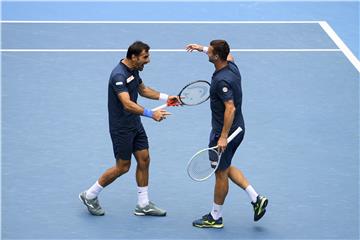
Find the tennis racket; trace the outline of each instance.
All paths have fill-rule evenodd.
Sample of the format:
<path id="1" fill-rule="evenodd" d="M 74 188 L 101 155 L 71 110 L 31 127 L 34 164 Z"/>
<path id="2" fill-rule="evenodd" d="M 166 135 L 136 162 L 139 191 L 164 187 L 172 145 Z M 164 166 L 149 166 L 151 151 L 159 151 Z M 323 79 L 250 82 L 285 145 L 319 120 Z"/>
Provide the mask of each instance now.
<path id="1" fill-rule="evenodd" d="M 190 178 L 196 181 L 203 181 L 207 179 L 213 175 L 217 169 L 220 163 L 221 154 L 218 150 L 218 146 L 213 146 L 215 147 L 206 148 L 199 151 L 192 156 L 187 165 L 187 172 Z M 242 127 L 238 127 L 227 139 L 228 144 L 242 131 Z"/>
<path id="2" fill-rule="evenodd" d="M 181 105 L 186 105 L 191 106 L 198 105 L 208 100 L 210 96 L 210 83 L 204 80 L 198 80 L 188 84 L 184 87 L 182 89 L 179 93 L 178 95 Z M 156 111 L 160 109 L 162 109 L 168 106 L 174 106 L 176 103 L 176 101 L 171 101 L 171 100 L 167 102 L 167 103 L 152 109 L 152 111 Z"/>

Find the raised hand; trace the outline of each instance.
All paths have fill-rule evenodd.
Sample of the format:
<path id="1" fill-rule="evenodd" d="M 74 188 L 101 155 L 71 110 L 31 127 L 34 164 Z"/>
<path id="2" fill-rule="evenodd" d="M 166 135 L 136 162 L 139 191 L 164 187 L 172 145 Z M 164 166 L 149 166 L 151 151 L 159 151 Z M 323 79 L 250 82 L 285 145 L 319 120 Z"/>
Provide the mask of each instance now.
<path id="1" fill-rule="evenodd" d="M 200 52 L 204 51 L 203 50 L 203 46 L 198 44 L 190 44 L 186 46 L 186 50 L 189 52 L 191 52 L 195 50 L 196 50 Z"/>

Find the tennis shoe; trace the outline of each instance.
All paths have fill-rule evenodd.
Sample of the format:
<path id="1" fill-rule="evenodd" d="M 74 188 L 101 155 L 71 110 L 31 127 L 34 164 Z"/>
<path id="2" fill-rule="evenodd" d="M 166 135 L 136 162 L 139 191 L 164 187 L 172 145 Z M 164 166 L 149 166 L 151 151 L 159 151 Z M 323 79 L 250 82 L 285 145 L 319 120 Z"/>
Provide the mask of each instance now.
<path id="1" fill-rule="evenodd" d="M 90 199 L 86 198 L 86 191 L 83 192 L 79 194 L 79 198 L 87 208 L 89 212 L 93 215 L 98 216 L 102 216 L 106 213 L 105 212 L 101 207 L 100 205 L 97 197 L 93 199 Z"/>
<path id="2" fill-rule="evenodd" d="M 255 203 L 251 202 L 252 206 L 253 204 L 254 212 L 254 221 L 258 221 L 259 220 L 263 217 L 266 212 L 266 207 L 268 203 L 268 199 L 266 197 L 258 195 Z"/>
<path id="3" fill-rule="evenodd" d="M 139 205 L 136 205 L 136 207 L 134 211 L 134 214 L 138 216 L 166 216 L 166 211 L 158 207 L 153 203 L 150 200 L 149 204 L 144 207 L 140 207 Z"/>
<path id="4" fill-rule="evenodd" d="M 210 213 L 205 215 L 200 219 L 198 219 L 192 222 L 193 226 L 201 228 L 217 228 L 219 229 L 224 227 L 223 220 L 221 216 L 218 220 L 214 220 L 211 214 L 212 213 Z"/>

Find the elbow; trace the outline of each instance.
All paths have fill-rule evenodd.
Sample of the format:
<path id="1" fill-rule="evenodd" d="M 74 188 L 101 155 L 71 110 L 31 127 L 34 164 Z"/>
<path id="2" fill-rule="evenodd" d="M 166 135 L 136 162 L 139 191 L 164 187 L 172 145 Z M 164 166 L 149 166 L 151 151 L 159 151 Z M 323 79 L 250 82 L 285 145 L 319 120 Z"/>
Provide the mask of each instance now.
<path id="1" fill-rule="evenodd" d="M 235 114 L 236 110 L 236 108 L 232 100 L 225 103 L 225 111 L 226 113 L 231 115 L 234 114 Z"/>
<path id="2" fill-rule="evenodd" d="M 236 109 L 235 105 L 231 104 L 232 105 L 227 106 L 226 110 L 231 113 L 235 113 Z"/>
<path id="3" fill-rule="evenodd" d="M 123 104 L 123 106 L 125 111 L 130 112 L 131 110 L 131 105 L 128 103 L 127 103 Z"/>
<path id="4" fill-rule="evenodd" d="M 231 110 L 231 114 L 235 114 L 236 110 L 236 107 L 234 105 L 232 108 L 231 106 L 230 112 Z"/>
<path id="5" fill-rule="evenodd" d="M 236 107 L 234 106 L 228 106 L 230 107 L 226 108 L 226 113 L 227 111 L 228 116 L 234 116 L 236 111 Z"/>
<path id="6" fill-rule="evenodd" d="M 127 112 L 130 112 L 130 108 L 128 106 L 124 106 L 124 110 Z"/>
<path id="7" fill-rule="evenodd" d="M 144 97 L 144 92 L 142 91 L 140 91 L 138 92 L 141 97 Z"/>

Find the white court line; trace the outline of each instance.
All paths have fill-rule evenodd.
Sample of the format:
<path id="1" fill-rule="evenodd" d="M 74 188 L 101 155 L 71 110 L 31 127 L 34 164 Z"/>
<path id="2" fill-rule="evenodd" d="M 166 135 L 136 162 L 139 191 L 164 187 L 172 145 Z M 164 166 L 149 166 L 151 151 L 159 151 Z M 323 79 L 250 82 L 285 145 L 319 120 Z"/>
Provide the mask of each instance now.
<path id="1" fill-rule="evenodd" d="M 322 21 L 318 23 L 320 24 L 320 25 L 323 29 L 329 36 L 333 41 L 341 50 L 348 59 L 354 66 L 358 71 L 359 73 L 360 71 L 360 63 L 359 61 L 346 45 L 336 33 L 326 21 Z"/>
<path id="2" fill-rule="evenodd" d="M 231 49 L 235 52 L 321 52 L 342 51 L 344 54 L 360 73 L 360 65 L 359 61 L 335 32 L 326 21 L 33 21 L 11 20 L 0 20 L 1 24 L 5 23 L 14 24 L 22 23 L 29 24 L 34 23 L 39 24 L 43 23 L 58 24 L 319 24 L 335 43 L 340 49 Z M 1 49 L 1 52 L 123 52 L 123 49 Z M 179 52 L 184 51 L 181 49 L 153 49 L 152 52 Z"/>
<path id="3" fill-rule="evenodd" d="M 127 49 L 0 49 L 1 52 L 127 52 Z M 231 49 L 231 52 L 338 52 L 342 50 L 335 48 L 337 49 Z M 186 50 L 184 49 L 150 49 L 150 52 L 186 52 Z"/>
<path id="4" fill-rule="evenodd" d="M 33 23 L 38 24 L 44 23 L 59 24 L 316 24 L 320 21 L 33 21 L 11 20 L 1 20 L 0 23 L 20 23 L 29 24 Z"/>
<path id="5" fill-rule="evenodd" d="M 132 0 L 131 2 L 151 3 L 156 2 L 175 3 L 179 2 L 179 0 Z M 214 2 L 215 3 L 224 2 L 224 0 L 181 0 L 181 2 L 205 2 L 210 3 Z M 255 2 L 284 2 L 286 3 L 290 1 L 288 0 L 258 0 Z M 226 2 L 230 2 L 234 3 L 241 2 L 252 2 L 255 0 L 226 0 Z M 4 2 L 30 2 L 34 0 L 32 0 L 1 0 Z M 129 2 L 129 0 L 106 0 L 106 2 Z M 99 2 L 99 0 L 77 0 L 77 2 Z M 339 2 L 339 0 L 317 0 L 317 2 Z M 72 2 L 75 0 L 58 0 L 58 2 Z M 342 2 L 356 2 L 356 0 L 342 0 Z M 36 2 L 49 2 L 49 0 L 36 0 Z M 314 0 L 303 0 L 300 2 L 314 2 Z"/>

